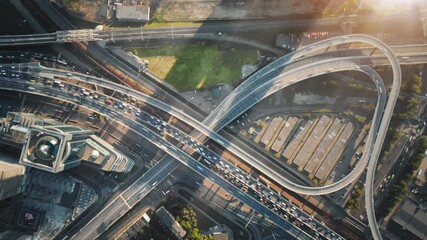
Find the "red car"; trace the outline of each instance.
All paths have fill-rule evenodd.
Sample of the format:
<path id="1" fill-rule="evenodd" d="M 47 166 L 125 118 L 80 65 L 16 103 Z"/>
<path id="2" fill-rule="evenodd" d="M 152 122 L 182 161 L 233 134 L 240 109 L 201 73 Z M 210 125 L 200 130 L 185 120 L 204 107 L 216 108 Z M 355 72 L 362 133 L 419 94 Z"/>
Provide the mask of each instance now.
<path id="1" fill-rule="evenodd" d="M 113 103 L 113 100 L 109 99 L 106 99 L 105 102 L 105 104 L 110 105 L 114 104 Z"/>

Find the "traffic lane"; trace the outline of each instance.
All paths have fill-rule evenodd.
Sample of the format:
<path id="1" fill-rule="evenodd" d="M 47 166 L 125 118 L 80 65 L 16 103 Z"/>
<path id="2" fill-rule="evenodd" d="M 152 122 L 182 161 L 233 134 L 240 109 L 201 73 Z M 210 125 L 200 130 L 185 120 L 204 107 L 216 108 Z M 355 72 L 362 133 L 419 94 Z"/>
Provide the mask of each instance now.
<path id="1" fill-rule="evenodd" d="M 144 190 L 154 188 L 159 181 L 166 176 L 167 176 L 179 165 L 169 158 L 168 160 L 158 162 L 156 165 L 156 171 L 148 171 L 141 177 L 145 177 L 139 179 L 126 190 L 122 192 L 122 196 L 128 201 L 133 204 L 132 200 L 135 200 L 135 195 L 141 196 L 146 193 Z"/>
<path id="2" fill-rule="evenodd" d="M 157 119 L 157 121 L 150 121 L 154 118 L 151 116 L 140 116 L 148 121 L 154 122 L 155 125 L 159 126 L 163 126 L 164 124 L 165 123 Z M 199 152 L 205 157 L 211 160 L 211 155 L 208 154 L 209 152 L 205 150 L 204 145 L 203 147 L 199 147 Z M 304 215 L 305 217 L 309 217 L 309 215 L 298 209 L 299 215 Z M 219 159 L 214 156 L 216 156 L 215 153 L 210 153 L 212 154 L 214 159 L 218 160 Z M 174 129 L 174 127 L 168 126 L 167 130 L 168 129 L 170 130 Z M 175 131 L 171 131 L 175 133 L 177 133 L 178 132 L 182 134 L 182 133 L 177 130 Z M 173 135 L 171 136 L 176 138 L 178 137 L 177 134 L 175 135 L 170 134 Z M 329 232 L 331 230 L 329 229 L 324 229 Z M 231 165 L 232 167 L 234 166 L 232 165 Z M 278 196 L 279 198 L 281 197 L 279 196 Z M 218 155 L 217 157 L 219 157 Z M 248 174 L 247 176 L 249 176 Z M 252 181 L 254 181 L 253 179 Z M 233 171 L 234 173 L 234 170 Z M 237 170 L 236 171 L 237 173 Z M 319 224 L 320 226 L 320 223 Z"/>
<path id="3" fill-rule="evenodd" d="M 100 235 L 100 234 L 117 221 L 117 219 L 125 215 L 134 205 L 154 188 L 156 184 L 160 183 L 166 176 L 178 166 L 177 161 L 161 161 L 158 166 L 152 168 L 147 172 L 148 174 L 144 175 L 117 197 L 115 201 L 102 210 L 100 212 L 94 219 L 96 221 L 91 221 L 83 227 L 81 231 L 72 237 L 76 239 L 94 239 Z M 98 226 L 105 226 L 104 230 L 96 232 L 92 232 L 92 229 L 100 227 Z M 115 211 L 116 208 L 120 208 L 120 211 Z"/>
<path id="4" fill-rule="evenodd" d="M 199 112 L 193 107 L 188 107 L 187 102 L 177 99 L 166 91 L 159 87 L 157 84 L 162 84 L 161 82 L 148 80 L 148 78 L 135 71 L 131 68 L 125 64 L 118 60 L 103 49 L 99 47 L 100 46 L 96 45 L 90 45 L 89 50 L 94 52 L 100 59 L 108 59 L 110 64 L 114 66 L 125 73 L 140 84 L 144 85 L 146 87 L 151 91 L 157 95 L 157 98 L 175 107 L 184 111 L 189 115 L 200 120 L 206 117 Z"/>
<path id="5" fill-rule="evenodd" d="M 157 118 L 156 120 L 157 120 L 159 121 L 155 121 L 153 122 L 159 123 L 160 123 L 160 122 Z"/>
<path id="6" fill-rule="evenodd" d="M 116 194 L 115 193 L 114 198 L 110 198 L 108 202 L 104 206 L 101 210 L 102 211 L 108 211 L 109 209 L 110 204 L 115 201 L 121 196 L 122 196 L 122 193 L 118 194 Z M 102 222 L 100 224 L 99 222 L 91 223 L 87 222 L 84 226 L 91 224 L 92 227 L 87 228 L 86 231 L 92 231 L 93 228 L 99 227 Z M 169 165 L 175 164 L 178 162 L 173 159 L 164 159 L 164 161 L 159 161 L 159 166 L 161 166 L 160 162 L 169 162 L 164 164 L 169 164 L 171 164 Z M 152 171 L 156 172 L 159 167 L 156 165 L 155 165 L 148 171 Z M 77 233 L 77 231 L 72 231 L 74 232 L 68 232 L 67 234 L 69 235 Z M 135 182 L 139 180 L 144 178 L 144 176 L 142 176 L 135 181 Z M 110 216 L 110 218 L 117 218 L 117 216 Z M 141 186 L 137 186 L 133 185 L 133 188 L 139 187 Z M 125 190 L 130 188 L 131 187 L 127 187 Z M 96 217 L 97 216 L 93 217 L 96 218 Z"/>
<path id="7" fill-rule="evenodd" d="M 118 198 L 113 202 L 109 206 L 108 211 L 102 211 L 94 218 L 89 222 L 89 224 L 81 228 L 77 233 L 73 235 L 70 239 L 94 239 L 107 229 L 109 225 L 113 223 L 111 220 L 111 216 L 117 216 L 124 215 L 129 209 L 124 202 L 123 198 Z M 93 227 L 94 224 L 97 227 Z"/>
<path id="8" fill-rule="evenodd" d="M 180 110 L 170 106 L 152 97 L 133 91 L 126 89 L 121 85 L 117 85 L 117 86 L 102 79 L 86 76 L 82 76 L 77 74 L 73 74 L 73 76 L 68 76 L 72 73 L 59 72 L 59 73 L 53 70 L 49 69 L 42 69 L 44 73 L 40 73 L 40 76 L 53 78 L 58 74 L 62 76 L 79 80 L 90 83 L 94 83 L 100 86 L 108 88 L 113 89 L 122 93 L 126 94 L 151 105 L 155 107 L 159 108 L 166 112 L 174 113 L 174 114 L 178 115 L 178 118 L 182 119 L 186 122 L 190 122 L 190 124 L 196 125 L 198 121 L 185 114 Z M 187 120 L 185 116 L 188 116 Z"/>
<path id="9" fill-rule="evenodd" d="M 106 63 L 106 60 L 120 70 L 124 72 L 140 83 L 147 87 L 161 97 L 166 97 L 170 98 L 169 94 L 159 87 L 154 83 L 148 80 L 139 73 L 137 73 L 132 69 L 128 66 L 124 64 L 113 56 L 107 52 L 98 45 L 89 43 L 88 46 L 88 52 L 92 55 L 99 59 L 104 59 L 104 63 Z M 36 3 L 45 11 L 59 24 L 61 28 L 66 29 L 74 29 L 74 26 L 70 23 L 53 7 L 48 3 L 41 1 L 37 0 Z M 194 116 L 198 118 L 205 118 L 192 108 L 189 108 L 179 100 L 177 101 L 168 101 L 172 105 L 177 104 L 180 108 L 184 109 Z M 159 82 L 156 83 L 159 84 Z"/>
<path id="10" fill-rule="evenodd" d="M 252 31 L 262 32 L 279 31 L 305 28 L 314 26 L 321 27 L 329 27 L 334 26 L 340 29 L 342 28 L 340 26 L 343 20 L 341 17 L 331 18 L 313 20 L 269 20 L 259 19 L 255 20 L 235 21 L 208 22 L 198 26 L 177 26 L 158 28 L 143 28 L 143 31 L 151 32 L 170 32 L 172 27 L 175 31 L 181 29 L 188 31 L 209 32 L 222 32 L 226 33 L 245 32 L 254 32 Z M 128 32 L 129 34 L 140 33 L 140 29 L 131 28 L 127 30 L 117 30 L 114 32 Z M 387 17 L 379 17 L 378 21 L 388 21 L 391 19 Z M 347 21 L 356 21 L 357 17 L 352 17 Z M 107 34 L 111 30 L 107 30 L 100 33 L 101 34 Z"/>
<path id="11" fill-rule="evenodd" d="M 376 167 L 384 140 L 397 99 L 399 93 L 401 82 L 401 71 L 399 63 L 396 57 L 388 46 L 381 42 L 379 43 L 380 48 L 390 61 L 392 67 L 393 75 L 393 81 L 392 88 L 390 92 L 386 107 L 383 113 L 384 114 L 381 123 L 373 149 L 371 153 L 370 160 L 368 164 L 368 168 L 366 181 L 365 196 L 365 200 L 367 212 L 368 220 L 372 234 L 375 239 L 382 239 L 381 234 L 376 221 L 374 207 L 373 185 Z"/>

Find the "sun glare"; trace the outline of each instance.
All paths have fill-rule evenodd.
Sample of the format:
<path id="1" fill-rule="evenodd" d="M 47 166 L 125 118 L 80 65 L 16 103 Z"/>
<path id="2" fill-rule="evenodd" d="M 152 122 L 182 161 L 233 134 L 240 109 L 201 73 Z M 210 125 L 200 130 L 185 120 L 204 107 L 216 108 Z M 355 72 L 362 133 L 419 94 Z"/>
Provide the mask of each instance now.
<path id="1" fill-rule="evenodd" d="M 424 0 L 381 0 L 377 1 L 364 1 L 366 5 L 367 6 L 378 11 L 397 10 L 401 10 L 412 9 L 413 6 L 414 8 L 414 5 L 419 3 L 423 3 Z"/>

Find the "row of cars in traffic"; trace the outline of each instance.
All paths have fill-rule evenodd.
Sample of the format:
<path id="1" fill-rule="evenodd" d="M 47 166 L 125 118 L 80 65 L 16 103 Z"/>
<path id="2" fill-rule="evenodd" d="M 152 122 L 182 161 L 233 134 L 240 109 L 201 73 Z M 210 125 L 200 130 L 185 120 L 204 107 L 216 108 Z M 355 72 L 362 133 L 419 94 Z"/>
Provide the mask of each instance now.
<path id="1" fill-rule="evenodd" d="M 307 39 L 318 39 L 329 38 L 330 34 L 330 32 L 305 32 L 304 34 L 303 32 L 303 37 Z"/>
<path id="2" fill-rule="evenodd" d="M 293 224 L 311 236 L 315 239 L 330 239 L 337 240 L 342 239 L 339 235 L 327 228 L 323 223 L 316 220 L 310 215 L 306 213 L 301 209 L 295 206 L 290 200 L 286 199 L 272 191 L 269 188 L 235 166 L 220 161 L 219 163 L 212 166 L 212 169 L 229 181 L 250 195 Z"/>

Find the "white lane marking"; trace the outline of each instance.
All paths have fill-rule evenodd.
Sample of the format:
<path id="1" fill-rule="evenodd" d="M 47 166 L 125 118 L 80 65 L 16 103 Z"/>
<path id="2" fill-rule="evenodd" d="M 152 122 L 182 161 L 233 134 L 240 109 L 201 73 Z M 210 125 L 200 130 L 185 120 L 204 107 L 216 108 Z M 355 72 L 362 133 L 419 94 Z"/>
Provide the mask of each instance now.
<path id="1" fill-rule="evenodd" d="M 124 202 L 129 209 L 133 209 L 132 208 L 123 197 L 121 194 L 120 197 Z"/>

